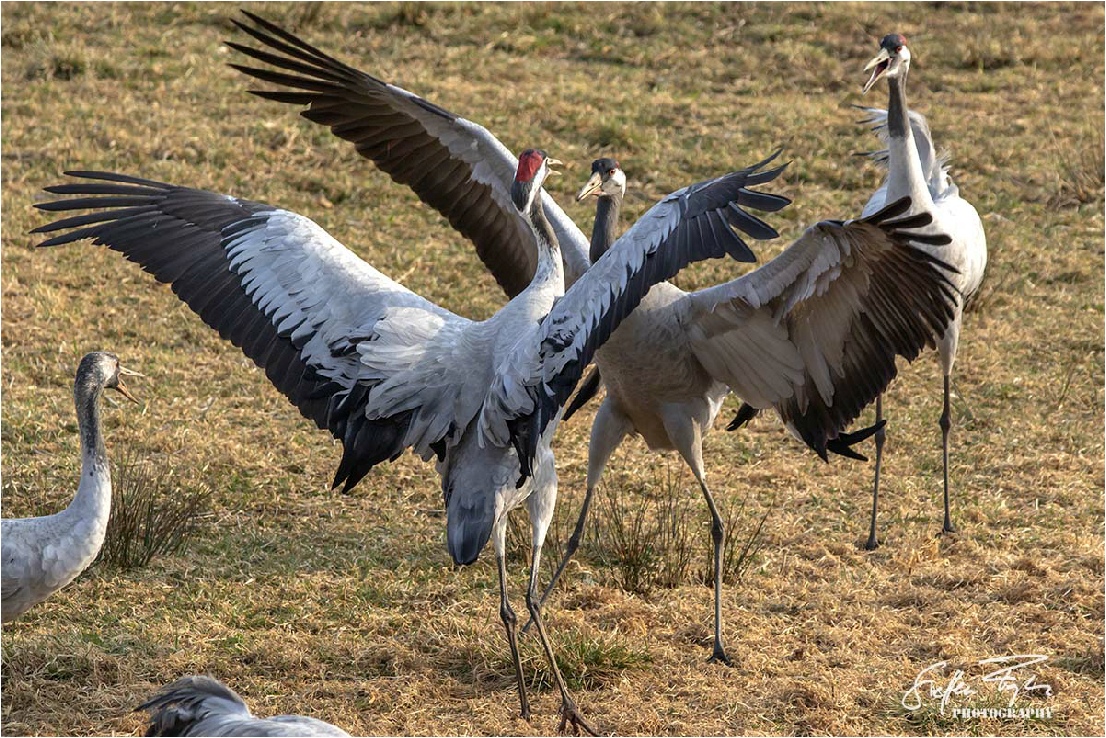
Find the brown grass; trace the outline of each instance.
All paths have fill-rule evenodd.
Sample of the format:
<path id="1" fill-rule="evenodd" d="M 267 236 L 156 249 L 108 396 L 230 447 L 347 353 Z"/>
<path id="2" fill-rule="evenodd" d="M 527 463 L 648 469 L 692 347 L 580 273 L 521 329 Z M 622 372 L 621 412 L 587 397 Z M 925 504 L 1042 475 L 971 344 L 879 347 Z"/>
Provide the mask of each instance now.
<path id="1" fill-rule="evenodd" d="M 870 465 L 814 460 L 768 418 L 739 434 L 716 432 L 706 439 L 710 484 L 723 500 L 750 499 L 746 523 L 773 506 L 755 563 L 725 594 L 726 638 L 736 669 L 708 665 L 712 592 L 696 581 L 638 596 L 574 568 L 548 609 L 550 629 L 585 713 L 606 732 L 646 734 L 1102 734 L 1103 726 L 1103 210 L 1100 163 L 1104 105 L 1102 5 L 880 4 L 248 5 L 356 65 L 486 125 L 515 150 L 537 143 L 571 165 L 551 191 L 587 229 L 592 207 L 569 202 L 596 154 L 617 155 L 630 176 L 629 218 L 675 187 L 754 161 L 783 144 L 792 163 L 777 188 L 796 203 L 771 219 L 789 237 L 816 219 L 856 214 L 880 175 L 851 154 L 874 146 L 851 109 L 878 36 L 899 29 L 912 40 L 911 98 L 953 157 L 954 177 L 985 220 L 991 255 L 985 298 L 967 320 L 955 377 L 953 471 L 958 536 L 938 538 L 940 376 L 932 356 L 905 370 L 886 399 L 890 424 L 880 550 L 864 553 Z M 130 712 L 150 691 L 188 672 L 210 672 L 226 680 L 260 713 L 310 713 L 362 734 L 531 734 L 555 730 L 556 694 L 541 688 L 532 725 L 520 720 L 496 606 L 496 577 L 487 557 L 464 571 L 449 566 L 437 476 L 410 455 L 373 473 L 350 497 L 328 491 L 338 446 L 305 423 L 243 356 L 131 263 L 88 244 L 39 252 L 27 232 L 45 218 L 31 207 L 67 168 L 113 169 L 273 202 L 310 216 L 381 270 L 450 309 L 482 318 L 503 301 L 466 244 L 433 212 L 293 111 L 245 95 L 251 84 L 226 66 L 234 5 L 3 4 L 2 11 L 3 504 L 5 517 L 60 510 L 75 485 L 77 445 L 70 390 L 76 363 L 87 350 L 111 349 L 150 378 L 134 386 L 146 405 L 105 411 L 109 452 L 131 449 L 213 490 L 213 516 L 187 551 L 126 573 L 96 568 L 3 631 L 3 734 L 135 734 L 142 720 Z M 932 708 L 908 713 L 899 700 L 921 668 L 944 659 L 978 677 L 978 659 L 1014 653 L 1049 654 L 1037 677 L 1053 686 L 1051 721 L 954 720 Z M 590 410 L 557 434 L 561 529 L 568 531 L 582 493 Z M 648 453 L 636 440 L 616 453 L 606 485 L 648 486 L 680 464 Z M 719 261 L 688 270 L 677 281 L 686 289 L 731 278 L 738 267 Z M 539 648 L 531 636 L 522 642 L 528 672 L 546 679 Z M 526 562 L 513 558 L 515 603 L 520 609 Z M 1061 197 L 1067 182 L 1090 194 Z"/>

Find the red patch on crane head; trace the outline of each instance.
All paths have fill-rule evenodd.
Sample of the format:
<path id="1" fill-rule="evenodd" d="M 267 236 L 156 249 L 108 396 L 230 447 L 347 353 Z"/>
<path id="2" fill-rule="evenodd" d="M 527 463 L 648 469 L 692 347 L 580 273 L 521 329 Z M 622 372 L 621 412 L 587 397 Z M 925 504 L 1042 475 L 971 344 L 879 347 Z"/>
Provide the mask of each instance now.
<path id="1" fill-rule="evenodd" d="M 520 153 L 515 181 L 524 182 L 528 182 L 532 180 L 547 158 L 546 153 L 539 149 L 528 149 Z"/>

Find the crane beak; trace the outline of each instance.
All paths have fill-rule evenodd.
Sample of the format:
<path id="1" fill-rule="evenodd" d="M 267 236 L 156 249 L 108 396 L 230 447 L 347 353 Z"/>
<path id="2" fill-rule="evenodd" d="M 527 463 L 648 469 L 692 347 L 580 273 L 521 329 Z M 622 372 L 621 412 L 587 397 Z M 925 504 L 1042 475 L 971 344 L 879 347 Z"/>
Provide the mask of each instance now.
<path id="1" fill-rule="evenodd" d="M 886 72 L 890 65 L 891 57 L 890 53 L 885 49 L 881 48 L 878 54 L 864 66 L 864 72 L 872 70 L 872 74 L 862 88 L 862 94 L 867 93 L 879 78 Z"/>
<path id="2" fill-rule="evenodd" d="M 578 192 L 575 197 L 576 202 L 580 202 L 590 195 L 595 193 L 599 190 L 603 183 L 602 174 L 599 172 L 593 172 L 590 177 L 584 185 Z"/>
<path id="3" fill-rule="evenodd" d="M 122 379 L 123 376 L 131 376 L 144 377 L 141 373 L 131 370 L 119 365 L 118 370 L 119 377 L 117 379 L 115 389 L 127 399 L 136 404 L 140 404 L 140 402 L 130 391 L 124 383 Z"/>
<path id="4" fill-rule="evenodd" d="M 559 175 L 562 173 L 552 168 L 555 166 L 563 166 L 564 162 L 560 160 L 552 158 L 547 158 L 546 161 L 549 176 Z"/>

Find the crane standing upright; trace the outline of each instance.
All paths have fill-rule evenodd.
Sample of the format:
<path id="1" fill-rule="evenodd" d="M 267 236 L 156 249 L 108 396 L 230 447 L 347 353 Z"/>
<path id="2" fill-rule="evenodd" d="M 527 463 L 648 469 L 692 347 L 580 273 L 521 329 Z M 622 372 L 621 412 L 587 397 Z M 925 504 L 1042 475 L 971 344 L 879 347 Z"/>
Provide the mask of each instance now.
<path id="1" fill-rule="evenodd" d="M 943 375 L 943 405 L 939 423 L 942 434 L 943 489 L 943 533 L 956 533 L 950 514 L 949 489 L 949 435 L 951 427 L 950 393 L 952 372 L 957 352 L 964 308 L 977 292 L 983 280 L 988 257 L 985 232 L 976 209 L 959 195 L 959 190 L 949 175 L 945 160 L 937 155 L 925 118 L 909 110 L 905 91 L 911 56 L 905 36 L 894 32 L 881 39 L 879 52 L 864 68 L 872 73 L 861 91 L 868 92 L 880 77 L 886 78 L 889 86 L 888 111 L 872 111 L 875 118 L 884 122 L 878 129 L 887 146 L 886 156 L 879 157 L 887 166 L 887 177 L 865 206 L 864 214 L 873 212 L 899 197 L 910 196 L 917 210 L 932 212 L 934 219 L 932 230 L 947 233 L 952 240 L 939 254 L 954 270 L 949 277 L 957 289 L 953 318 L 937 345 Z M 876 526 L 880 477 L 885 431 L 877 433 L 872 510 L 869 537 L 864 547 L 870 550 L 878 546 Z M 882 420 L 882 394 L 876 401 L 876 421 Z"/>
<path id="2" fill-rule="evenodd" d="M 137 376 L 136 372 L 123 367 L 115 355 L 108 352 L 92 352 L 83 357 L 76 373 L 74 393 L 81 448 L 80 482 L 73 500 L 66 509 L 53 515 L 16 519 L 4 519 L 0 525 L 0 589 L 2 593 L 2 623 L 11 621 L 71 582 L 94 561 L 105 539 L 112 501 L 111 473 L 102 431 L 100 404 L 104 388 L 114 389 L 133 402 L 138 402 L 123 381 L 122 376 Z"/>
<path id="3" fill-rule="evenodd" d="M 952 241 L 935 253 L 949 265 L 948 276 L 955 288 L 954 317 L 936 344 L 943 371 L 943 408 L 939 423 L 942 433 L 943 487 L 943 533 L 955 533 L 950 512 L 949 489 L 949 434 L 951 427 L 950 388 L 964 309 L 981 286 L 987 263 L 987 245 L 982 223 L 974 207 L 959 195 L 959 190 L 948 174 L 947 156 L 937 155 L 926 117 L 908 108 L 904 90 L 911 57 L 905 37 L 898 33 L 886 35 L 881 41 L 879 53 L 864 68 L 872 73 L 861 91 L 866 94 L 882 76 L 889 82 L 889 105 L 887 110 L 864 108 L 887 149 L 872 153 L 874 159 L 888 169 L 883 182 L 864 207 L 862 214 L 868 216 L 899 197 L 910 196 L 916 211 L 932 213 L 934 219 L 929 231 L 947 234 Z M 869 534 L 864 546 L 869 551 L 878 547 L 877 518 L 883 453 L 886 437 L 881 391 L 875 401 L 875 464 Z M 727 429 L 735 430 L 757 414 L 757 410 L 744 403 Z M 776 408 L 790 413 L 790 408 Z"/>

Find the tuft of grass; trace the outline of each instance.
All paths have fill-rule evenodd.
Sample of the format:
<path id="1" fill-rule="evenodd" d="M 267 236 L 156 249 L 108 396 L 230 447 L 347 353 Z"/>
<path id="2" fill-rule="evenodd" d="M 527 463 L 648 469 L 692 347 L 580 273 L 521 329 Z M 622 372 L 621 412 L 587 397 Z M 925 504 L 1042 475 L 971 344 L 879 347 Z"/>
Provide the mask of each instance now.
<path id="1" fill-rule="evenodd" d="M 765 542 L 763 534 L 765 525 L 775 506 L 771 505 L 759 517 L 753 518 L 745 513 L 749 497 L 745 496 L 737 504 L 731 501 L 720 510 L 723 520 L 725 535 L 723 546 L 722 563 L 723 580 L 726 585 L 737 585 L 742 581 L 746 572 L 755 561 Z M 706 567 L 700 569 L 699 578 L 704 585 L 713 585 L 713 542 L 708 534 L 705 538 Z"/>
<path id="2" fill-rule="evenodd" d="M 202 520 L 210 516 L 209 509 L 211 490 L 204 488 L 187 488 L 175 483 L 173 470 L 136 457 L 133 452 L 120 462 L 112 462 L 112 505 L 105 541 L 96 562 L 116 569 L 127 570 L 145 567 L 157 556 L 166 556 L 177 552 L 194 533 Z"/>
<path id="3" fill-rule="evenodd" d="M 588 635 L 572 630 L 559 630 L 555 636 L 554 653 L 558 668 L 570 689 L 575 690 L 600 688 L 610 685 L 629 671 L 649 664 L 652 660 L 647 653 L 636 650 L 626 645 L 621 638 L 607 634 Z M 532 671 L 532 683 L 539 689 L 552 689 L 555 684 L 547 659 L 543 657 L 533 659 L 529 666 Z"/>
<path id="4" fill-rule="evenodd" d="M 666 586 L 685 577 L 690 567 L 692 547 L 687 528 L 689 501 L 681 496 L 673 484 L 670 476 L 659 494 L 651 495 L 643 482 L 635 481 L 627 486 L 609 481 L 599 493 L 590 527 L 589 556 L 609 571 L 618 587 L 631 592 L 645 594 L 659 586 Z"/>
<path id="5" fill-rule="evenodd" d="M 690 494 L 683 487 L 683 466 L 677 474 L 668 466 L 664 480 L 655 480 L 651 488 L 638 481 L 625 486 L 612 480 L 608 482 L 598 502 L 585 544 L 588 558 L 610 571 L 614 584 L 630 592 L 646 594 L 655 589 L 673 589 L 693 581 L 713 585 L 713 540 L 711 536 L 709 515 L 696 490 Z M 755 519 L 747 514 L 747 497 L 739 502 L 722 500 L 721 511 L 725 533 L 722 567 L 724 582 L 738 584 L 764 544 L 763 530 L 772 507 Z"/>

